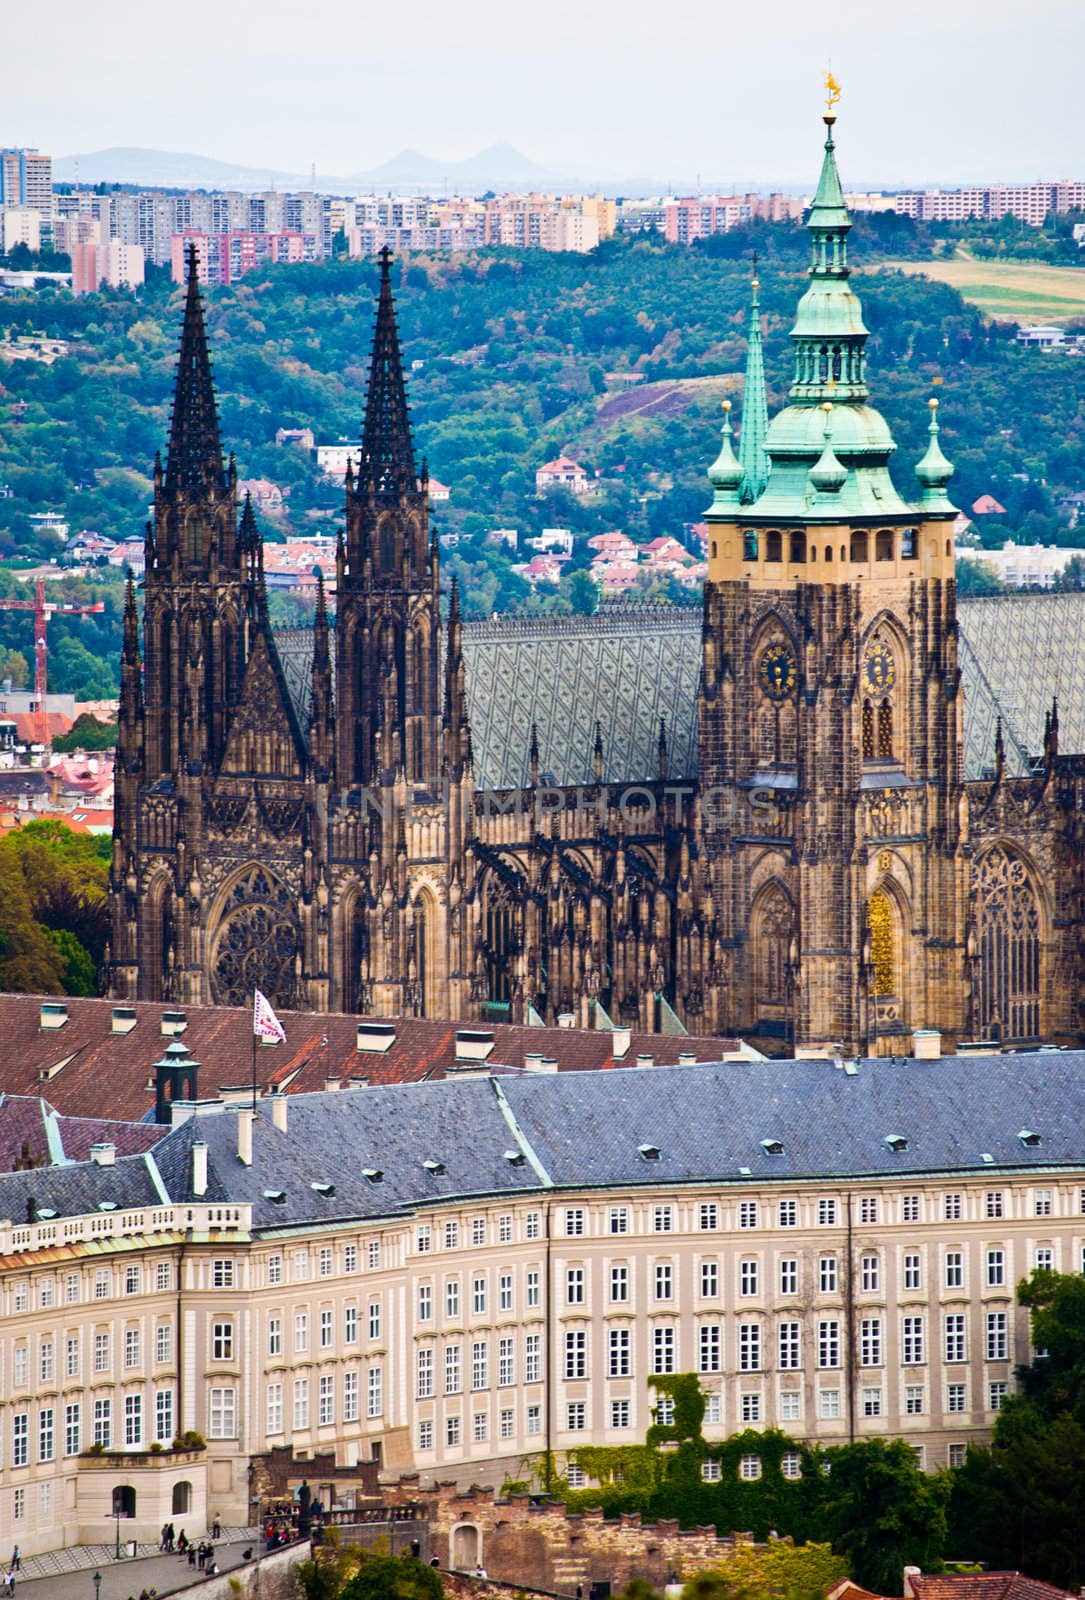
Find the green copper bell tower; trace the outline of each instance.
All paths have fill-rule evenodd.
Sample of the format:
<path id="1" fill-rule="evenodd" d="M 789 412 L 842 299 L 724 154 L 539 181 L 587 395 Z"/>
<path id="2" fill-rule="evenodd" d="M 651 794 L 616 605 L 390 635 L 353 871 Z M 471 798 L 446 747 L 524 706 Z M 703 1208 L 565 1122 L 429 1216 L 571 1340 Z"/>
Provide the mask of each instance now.
<path id="1" fill-rule="evenodd" d="M 793 362 L 786 406 L 767 420 L 758 285 L 753 285 L 746 392 L 737 458 L 728 415 L 712 482 L 699 733 L 701 782 L 715 799 L 706 821 L 717 837 L 706 868 L 731 1003 L 719 1024 L 780 1045 L 825 1043 L 851 1050 L 900 1051 L 914 1028 L 936 1028 L 953 1037 L 963 1024 L 961 708 L 957 654 L 950 464 L 941 450 L 934 408 L 915 497 L 900 493 L 889 468 L 896 446 L 886 420 L 869 401 L 866 328 L 848 260 L 851 224 L 837 167 L 833 84 L 820 175 L 807 218 L 812 260 L 791 331 Z"/>

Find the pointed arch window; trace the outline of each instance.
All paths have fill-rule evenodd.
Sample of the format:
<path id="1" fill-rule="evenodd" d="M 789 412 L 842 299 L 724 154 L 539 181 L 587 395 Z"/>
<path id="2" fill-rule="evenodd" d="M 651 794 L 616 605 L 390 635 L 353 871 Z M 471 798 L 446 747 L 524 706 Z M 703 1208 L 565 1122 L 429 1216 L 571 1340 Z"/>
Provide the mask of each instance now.
<path id="1" fill-rule="evenodd" d="M 391 520 L 386 518 L 381 524 L 379 537 L 380 553 L 380 568 L 382 572 L 393 572 L 396 566 L 395 547 L 395 530 Z"/>
<path id="2" fill-rule="evenodd" d="M 794 923 L 794 911 L 791 901 L 780 885 L 772 884 L 761 895 L 756 905 L 753 926 L 754 979 L 757 999 L 762 1003 L 774 1005 L 785 1004 L 788 997 L 788 961 Z"/>
<path id="3" fill-rule="evenodd" d="M 1028 868 L 1018 854 L 998 844 L 984 854 L 974 869 L 974 889 L 977 913 L 978 959 L 976 1009 L 981 1036 L 1002 1039 L 1030 1039 L 1040 1036 L 1041 950 L 1041 924 L 1039 898 Z"/>
<path id="4" fill-rule="evenodd" d="M 864 760 L 872 760 L 875 755 L 875 714 L 873 704 L 867 699 L 862 705 L 862 755 Z"/>
<path id="5" fill-rule="evenodd" d="M 868 921 L 870 936 L 870 956 L 874 994 L 879 997 L 898 994 L 898 956 L 897 919 L 888 893 L 880 888 L 871 895 L 868 905 Z"/>
<path id="6" fill-rule="evenodd" d="M 893 758 L 893 714 L 891 701 L 887 699 L 878 707 L 877 720 L 877 754 L 879 758 L 889 759 Z"/>

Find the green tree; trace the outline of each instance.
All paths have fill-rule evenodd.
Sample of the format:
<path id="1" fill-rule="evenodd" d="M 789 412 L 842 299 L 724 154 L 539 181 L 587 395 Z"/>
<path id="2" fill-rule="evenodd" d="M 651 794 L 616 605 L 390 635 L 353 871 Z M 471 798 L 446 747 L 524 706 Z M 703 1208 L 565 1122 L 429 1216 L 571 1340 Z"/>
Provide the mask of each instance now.
<path id="1" fill-rule="evenodd" d="M 1005 593 L 1005 586 L 997 570 L 990 563 L 966 557 L 955 564 L 957 592 L 960 597 L 979 597 L 997 595 Z"/>
<path id="2" fill-rule="evenodd" d="M 848 1573 L 847 1562 L 826 1544 L 810 1543 L 800 1546 L 782 1538 L 763 1545 L 740 1544 L 717 1566 L 700 1573 L 686 1584 L 682 1592 L 682 1600 L 823 1600 L 828 1590 Z"/>
<path id="3" fill-rule="evenodd" d="M 947 1506 L 950 1485 L 945 1478 L 928 1476 L 918 1468 L 912 1448 L 904 1441 L 872 1439 L 833 1449 L 809 1459 L 809 1469 L 829 1471 L 821 1522 L 834 1550 L 848 1559 L 856 1581 L 880 1594 L 901 1594 L 903 1566 L 913 1564 L 930 1571 L 940 1563 L 947 1536 Z"/>
<path id="4" fill-rule="evenodd" d="M 83 713 L 77 718 L 68 734 L 54 737 L 51 744 L 54 752 L 68 752 L 76 750 L 99 751 L 116 747 L 118 736 L 118 726 L 116 720 L 105 722 L 90 713 Z"/>
<path id="5" fill-rule="evenodd" d="M 1074 1591 L 1085 1582 L 1085 1278 L 1037 1270 L 1017 1287 L 1019 1301 L 1031 1311 L 1033 1347 L 1039 1352 L 1031 1364 L 1018 1369 L 1020 1392 L 1008 1399 L 998 1416 L 991 1447 L 969 1449 L 964 1467 L 954 1475 L 951 1522 L 955 1544 L 992 1566 L 1010 1566 Z"/>
<path id="6" fill-rule="evenodd" d="M 420 1560 L 407 1556 L 384 1556 L 372 1555 L 362 1561 L 358 1571 L 341 1590 L 338 1600 L 443 1600 L 444 1590 L 438 1573 Z"/>
<path id="7" fill-rule="evenodd" d="M 62 962 L 61 981 L 65 992 L 70 995 L 93 996 L 98 993 L 97 971 L 95 963 L 87 950 L 73 933 L 66 929 L 47 929 L 45 934 L 56 950 Z"/>

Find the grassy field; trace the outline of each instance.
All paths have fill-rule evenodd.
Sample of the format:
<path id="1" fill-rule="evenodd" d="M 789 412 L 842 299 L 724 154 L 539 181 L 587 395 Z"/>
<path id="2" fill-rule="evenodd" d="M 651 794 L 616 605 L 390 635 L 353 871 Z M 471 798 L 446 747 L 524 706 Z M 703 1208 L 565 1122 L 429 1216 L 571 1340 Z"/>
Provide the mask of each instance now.
<path id="1" fill-rule="evenodd" d="M 1039 264 L 990 262 L 967 257 L 922 262 L 910 261 L 886 263 L 883 270 L 893 269 L 914 275 L 922 275 L 951 285 L 989 317 L 1001 321 L 1060 324 L 1076 318 L 1085 318 L 1085 268 L 1055 267 Z"/>

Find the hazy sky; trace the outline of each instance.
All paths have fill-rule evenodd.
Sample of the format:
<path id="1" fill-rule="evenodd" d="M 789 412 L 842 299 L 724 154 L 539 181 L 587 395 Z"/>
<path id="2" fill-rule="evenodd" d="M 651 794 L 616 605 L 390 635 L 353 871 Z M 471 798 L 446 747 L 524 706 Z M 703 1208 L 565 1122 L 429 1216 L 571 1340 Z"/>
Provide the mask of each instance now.
<path id="1" fill-rule="evenodd" d="M 1085 176 L 1085 4 L 1078 0 L 715 0 L 555 0 L 528 6 L 495 0 L 336 3 L 320 0 L 52 0 L 6 7 L 0 43 L 0 144 L 33 144 L 57 156 L 119 144 L 188 151 L 255 165 L 341 174 L 375 165 L 408 145 L 450 161 L 506 139 L 539 163 L 569 171 L 682 179 L 810 182 L 816 169 L 821 75 L 828 58 L 843 86 L 839 136 L 844 183 Z"/>

